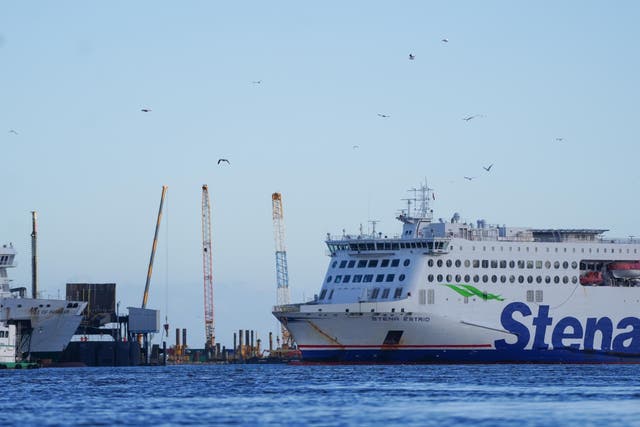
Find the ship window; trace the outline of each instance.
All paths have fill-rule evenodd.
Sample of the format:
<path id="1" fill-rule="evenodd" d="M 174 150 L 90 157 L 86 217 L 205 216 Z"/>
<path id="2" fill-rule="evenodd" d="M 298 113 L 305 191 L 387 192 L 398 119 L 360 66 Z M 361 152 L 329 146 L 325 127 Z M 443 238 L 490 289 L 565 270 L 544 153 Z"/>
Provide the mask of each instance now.
<path id="1" fill-rule="evenodd" d="M 487 268 L 489 267 L 489 263 L 488 260 L 482 260 L 481 262 L 482 268 Z"/>
<path id="2" fill-rule="evenodd" d="M 515 266 L 515 261 L 511 260 L 510 262 L 509 260 L 509 266 L 510 268 L 514 268 Z"/>
<path id="3" fill-rule="evenodd" d="M 476 259 L 477 260 L 473 260 L 473 268 L 479 268 L 480 264 L 480 261 Z"/>
<path id="4" fill-rule="evenodd" d="M 492 275 L 491 277 L 491 281 L 494 283 L 498 282 L 497 281 L 497 277 L 496 275 Z"/>
<path id="5" fill-rule="evenodd" d="M 564 284 L 567 284 L 569 281 L 569 277 L 567 276 L 563 276 L 562 280 Z"/>
<path id="6" fill-rule="evenodd" d="M 381 262 L 381 267 L 388 267 L 390 262 L 390 260 L 388 259 L 383 259 Z"/>
<path id="7" fill-rule="evenodd" d="M 337 265 L 337 261 L 334 261 L 332 264 L 332 268 L 335 268 Z"/>
<path id="8" fill-rule="evenodd" d="M 410 260 L 409 259 L 405 259 L 403 263 L 403 265 L 406 266 L 404 267 L 409 266 L 410 262 Z"/>
<path id="9" fill-rule="evenodd" d="M 480 282 L 479 281 L 479 277 L 478 275 L 474 275 L 473 277 L 473 281 L 476 283 Z"/>
<path id="10" fill-rule="evenodd" d="M 393 281 L 395 277 L 395 275 L 393 274 L 388 274 L 386 278 L 386 282 L 393 282 Z"/>
<path id="11" fill-rule="evenodd" d="M 533 302 L 534 300 L 534 291 L 532 290 L 527 290 L 526 293 L 526 301 L 529 302 Z"/>
<path id="12" fill-rule="evenodd" d="M 377 275 L 376 276 L 376 281 L 377 283 L 385 281 L 384 280 L 384 274 L 379 274 Z"/>
<path id="13" fill-rule="evenodd" d="M 500 268 L 507 268 L 507 261 L 505 260 L 501 260 L 499 264 L 500 266 Z"/>
<path id="14" fill-rule="evenodd" d="M 527 269 L 533 269 L 534 267 L 534 262 L 530 260 L 528 261 L 527 262 Z"/>
<path id="15" fill-rule="evenodd" d="M 485 283 L 489 282 L 488 281 L 488 274 L 487 276 L 486 274 L 482 276 L 482 281 Z"/>
<path id="16" fill-rule="evenodd" d="M 514 275 L 510 275 L 509 277 L 509 281 L 510 283 L 514 283 L 515 281 L 515 277 Z"/>
<path id="17" fill-rule="evenodd" d="M 549 284 L 551 281 L 551 280 L 550 276 L 545 276 L 545 283 Z"/>
<path id="18" fill-rule="evenodd" d="M 437 267 L 442 267 L 443 263 L 444 262 L 440 259 L 438 259 L 436 263 Z"/>
<path id="19" fill-rule="evenodd" d="M 426 290 L 424 289 L 420 289 L 419 292 L 419 304 L 421 305 L 425 305 L 426 303 Z"/>
<path id="20" fill-rule="evenodd" d="M 455 281 L 456 283 L 460 283 L 461 281 L 461 275 L 459 274 L 458 273 L 455 277 Z"/>
<path id="21" fill-rule="evenodd" d="M 357 267 L 359 268 L 363 268 L 366 267 L 367 261 L 365 260 L 359 260 L 358 263 Z"/>
<path id="22" fill-rule="evenodd" d="M 335 278 L 335 282 L 333 283 L 341 283 L 342 279 L 342 276 L 341 275 L 337 275 Z"/>
<path id="23" fill-rule="evenodd" d="M 344 260 L 340 262 L 340 267 L 338 268 L 345 268 L 347 266 L 347 262 L 348 261 Z"/>
<path id="24" fill-rule="evenodd" d="M 369 268 L 373 268 L 377 267 L 378 263 L 378 260 L 369 260 L 368 265 Z"/>
<path id="25" fill-rule="evenodd" d="M 546 261 L 545 263 L 545 267 L 546 269 L 550 269 L 551 267 L 551 263 L 550 261 Z"/>
<path id="26" fill-rule="evenodd" d="M 560 277 L 558 276 L 554 276 L 554 283 L 556 283 L 556 284 L 560 282 Z"/>
<path id="27" fill-rule="evenodd" d="M 393 259 L 391 262 L 391 267 L 398 267 L 399 265 L 399 259 Z"/>
<path id="28" fill-rule="evenodd" d="M 373 278 L 373 275 L 371 274 L 365 274 L 363 278 L 363 282 L 368 283 L 372 282 Z"/>
<path id="29" fill-rule="evenodd" d="M 447 282 L 451 282 L 452 280 L 452 276 L 451 274 L 447 274 L 446 276 L 446 280 Z"/>
<path id="30" fill-rule="evenodd" d="M 451 267 L 452 265 L 452 260 L 448 259 L 447 261 L 446 259 L 446 267 Z"/>
<path id="31" fill-rule="evenodd" d="M 442 274 L 438 274 L 437 276 L 437 280 L 438 282 L 442 282 L 443 280 L 443 276 Z"/>
<path id="32" fill-rule="evenodd" d="M 380 290 L 379 288 L 375 288 L 372 290 L 371 299 L 377 299 Z"/>
<path id="33" fill-rule="evenodd" d="M 501 283 L 505 283 L 506 281 L 506 277 L 505 275 L 501 275 L 500 277 L 500 281 Z"/>
<path id="34" fill-rule="evenodd" d="M 397 289 L 396 287 L 394 294 L 394 298 L 400 298 L 402 294 L 403 289 L 402 287 L 398 287 Z"/>
<path id="35" fill-rule="evenodd" d="M 536 261 L 535 264 L 536 264 L 536 268 L 538 269 L 542 269 L 543 265 L 543 262 L 541 261 Z"/>
<path id="36" fill-rule="evenodd" d="M 461 262 L 458 258 L 455 262 L 455 267 L 459 267 L 457 268 L 461 267 Z"/>
<path id="37" fill-rule="evenodd" d="M 434 263 L 433 259 L 429 259 L 427 262 L 427 264 L 429 267 L 433 267 Z"/>
<path id="38" fill-rule="evenodd" d="M 563 262 L 563 267 L 564 269 L 568 269 L 569 265 L 570 264 L 566 261 Z"/>
<path id="39" fill-rule="evenodd" d="M 464 262 L 464 266 L 467 268 L 470 267 L 470 262 L 469 260 L 465 260 Z"/>
<path id="40" fill-rule="evenodd" d="M 533 277 L 529 275 L 527 278 L 527 283 L 533 283 Z"/>
<path id="41" fill-rule="evenodd" d="M 392 243 L 391 248 L 393 250 L 398 250 L 399 248 L 399 244 L 397 243 Z"/>
<path id="42" fill-rule="evenodd" d="M 541 276 L 537 276 L 536 278 L 536 282 L 539 284 L 542 283 L 542 278 Z"/>
<path id="43" fill-rule="evenodd" d="M 464 276 L 464 281 L 466 282 L 470 282 L 470 274 L 469 276 L 468 274 Z"/>
<path id="44" fill-rule="evenodd" d="M 334 290 L 332 289 L 329 294 L 328 298 L 329 300 L 333 298 L 332 297 L 334 292 Z"/>
<path id="45" fill-rule="evenodd" d="M 327 291 L 326 289 L 323 289 L 321 292 L 319 299 L 321 300 L 325 298 Z"/>
<path id="46" fill-rule="evenodd" d="M 345 275 L 343 279 L 343 283 L 349 283 L 351 278 L 351 276 L 349 275 Z"/>
<path id="47" fill-rule="evenodd" d="M 541 290 L 536 290 L 535 293 L 535 302 L 539 303 L 542 302 L 543 302 L 543 291 Z"/>
<path id="48" fill-rule="evenodd" d="M 384 250 L 384 244 L 382 243 L 377 243 L 376 245 L 376 249 L 379 250 Z"/>
<path id="49" fill-rule="evenodd" d="M 496 260 L 491 260 L 490 266 L 492 267 L 490 268 L 498 268 L 498 261 Z"/>
<path id="50" fill-rule="evenodd" d="M 401 282 L 405 280 L 405 276 L 404 274 L 400 274 L 399 277 L 399 281 L 401 281 Z"/>
<path id="51" fill-rule="evenodd" d="M 555 261 L 554 263 L 554 267 L 555 269 L 559 269 L 560 267 L 560 263 L 559 261 Z"/>
<path id="52" fill-rule="evenodd" d="M 389 295 L 390 291 L 390 289 L 389 288 L 385 288 L 383 291 L 382 296 L 381 298 L 383 299 L 387 299 Z"/>
<path id="53" fill-rule="evenodd" d="M 576 284 L 578 280 L 577 276 L 573 276 L 571 280 L 573 284 Z"/>
<path id="54" fill-rule="evenodd" d="M 518 260 L 517 263 L 519 269 L 524 269 L 525 267 L 525 261 L 523 260 Z"/>
<path id="55" fill-rule="evenodd" d="M 429 282 L 433 282 L 434 276 L 433 274 L 429 274 L 427 277 L 427 279 Z"/>
<path id="56" fill-rule="evenodd" d="M 328 276 L 327 279 L 327 283 L 330 283 L 332 280 L 332 276 Z"/>
<path id="57" fill-rule="evenodd" d="M 518 277 L 518 281 L 521 285 L 524 281 L 524 276 L 520 275 Z"/>
<path id="58" fill-rule="evenodd" d="M 362 275 L 354 275 L 353 280 L 354 283 L 360 283 L 362 280 Z"/>
<path id="59" fill-rule="evenodd" d="M 352 260 L 348 262 L 348 268 L 353 268 L 355 265 L 355 260 Z"/>

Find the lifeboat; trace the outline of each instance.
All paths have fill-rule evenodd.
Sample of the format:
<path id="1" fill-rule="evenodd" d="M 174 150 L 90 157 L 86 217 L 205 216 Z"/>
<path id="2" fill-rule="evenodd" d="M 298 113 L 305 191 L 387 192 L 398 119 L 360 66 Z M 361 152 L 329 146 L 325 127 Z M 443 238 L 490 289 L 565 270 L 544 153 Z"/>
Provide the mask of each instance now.
<path id="1" fill-rule="evenodd" d="M 640 279 L 640 261 L 633 262 L 615 262 L 608 265 L 608 269 L 615 278 L 622 279 Z"/>
<path id="2" fill-rule="evenodd" d="M 593 271 L 589 271 L 584 275 L 580 277 L 580 283 L 583 285 L 600 285 L 603 281 L 602 273 L 601 272 Z"/>

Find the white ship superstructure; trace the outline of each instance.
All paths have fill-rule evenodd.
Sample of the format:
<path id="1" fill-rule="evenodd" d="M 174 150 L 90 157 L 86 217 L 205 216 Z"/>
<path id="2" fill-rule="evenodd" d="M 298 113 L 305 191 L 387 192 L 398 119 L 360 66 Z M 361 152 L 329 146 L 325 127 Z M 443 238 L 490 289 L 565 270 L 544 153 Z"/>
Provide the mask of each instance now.
<path id="1" fill-rule="evenodd" d="M 618 239 L 604 237 L 605 229 L 541 229 L 492 225 L 481 219 L 474 223 L 462 222 L 457 212 L 449 221 L 434 221 L 430 204 L 433 195 L 425 184 L 417 193 L 415 204 L 397 217 L 403 223 L 402 234 L 392 237 L 380 233 L 328 236 L 329 265 L 317 298 L 313 302 L 278 306 L 273 313 L 291 332 L 305 361 L 332 362 L 427 363 L 520 362 L 560 363 L 565 362 L 608 363 L 640 362 L 640 241 L 632 238 Z"/>
<path id="2" fill-rule="evenodd" d="M 8 278 L 7 269 L 15 267 L 15 260 L 16 252 L 12 245 L 3 245 L 0 249 L 0 324 L 13 325 L 16 329 L 17 337 L 18 355 L 29 355 L 33 358 L 55 358 L 64 350 L 75 332 L 82 318 L 82 312 L 86 306 L 85 302 L 70 301 L 54 299 L 32 298 L 24 298 L 25 288 L 12 289 Z"/>

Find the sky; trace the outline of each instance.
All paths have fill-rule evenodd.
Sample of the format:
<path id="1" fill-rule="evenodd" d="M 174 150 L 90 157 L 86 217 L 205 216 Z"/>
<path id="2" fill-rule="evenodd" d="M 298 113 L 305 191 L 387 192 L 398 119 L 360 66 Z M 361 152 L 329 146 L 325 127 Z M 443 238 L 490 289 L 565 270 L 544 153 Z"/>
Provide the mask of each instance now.
<path id="1" fill-rule="evenodd" d="M 276 300 L 275 252 L 270 194 L 282 192 L 291 300 L 301 303 L 319 292 L 327 264 L 326 233 L 356 232 L 377 220 L 377 230 L 393 236 L 402 228 L 395 218 L 410 190 L 426 180 L 435 193 L 434 215 L 448 220 L 457 211 L 463 220 L 543 228 L 605 228 L 610 237 L 640 236 L 633 214 L 640 208 L 634 190 L 640 181 L 638 136 L 640 3 L 633 1 L 546 1 L 538 2 L 484 1 L 325 2 L 7 1 L 0 3 L 0 244 L 12 242 L 18 251 L 18 266 L 9 272 L 15 286 L 30 286 L 30 210 L 38 211 L 41 295 L 63 298 L 66 282 L 116 283 L 121 308 L 141 305 L 162 185 L 168 188 L 147 307 L 159 309 L 172 328 L 187 328 L 191 347 L 204 345 L 201 207 L 201 185 L 208 184 L 211 198 L 216 341 L 230 348 L 237 329 L 254 329 L 266 345 L 269 331 L 280 330 L 270 311 Z M 228 158 L 231 164 L 216 164 L 219 158 Z"/>

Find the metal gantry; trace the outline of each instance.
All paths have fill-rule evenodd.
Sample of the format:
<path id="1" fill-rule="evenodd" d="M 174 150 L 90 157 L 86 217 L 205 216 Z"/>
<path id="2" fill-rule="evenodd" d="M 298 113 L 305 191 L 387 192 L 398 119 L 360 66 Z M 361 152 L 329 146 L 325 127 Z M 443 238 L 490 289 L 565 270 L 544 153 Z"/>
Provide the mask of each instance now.
<path id="1" fill-rule="evenodd" d="M 206 341 L 205 348 L 211 349 L 215 349 L 215 327 L 214 316 L 213 293 L 212 245 L 211 238 L 211 212 L 208 188 L 206 184 L 202 186 L 202 244 L 203 266 L 204 288 L 204 309 L 205 331 Z"/>
<path id="2" fill-rule="evenodd" d="M 285 243 L 285 235 L 283 214 L 282 199 L 281 193 L 272 193 L 273 224 L 274 228 L 275 249 L 276 263 L 277 295 L 277 305 L 286 305 L 290 303 L 289 284 L 287 261 Z M 282 341 L 284 347 L 292 345 L 290 333 L 284 325 L 281 325 Z"/>

